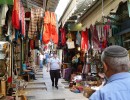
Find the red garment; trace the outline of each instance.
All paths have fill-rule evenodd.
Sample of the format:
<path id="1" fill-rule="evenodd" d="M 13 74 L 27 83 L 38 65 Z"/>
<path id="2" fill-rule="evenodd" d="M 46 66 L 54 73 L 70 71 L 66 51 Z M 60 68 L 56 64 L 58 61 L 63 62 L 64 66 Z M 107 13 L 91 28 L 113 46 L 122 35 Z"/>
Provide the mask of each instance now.
<path id="1" fill-rule="evenodd" d="M 31 16 L 31 12 L 26 12 L 25 14 L 25 18 L 30 18 Z"/>
<path id="2" fill-rule="evenodd" d="M 34 40 L 32 38 L 30 41 L 30 47 L 33 51 L 34 47 Z"/>
<path id="3" fill-rule="evenodd" d="M 51 38 L 54 43 L 54 44 L 58 44 L 58 35 L 56 27 L 52 25 L 51 28 Z"/>
<path id="4" fill-rule="evenodd" d="M 19 12 L 20 6 L 19 8 L 20 4 L 19 0 L 14 0 L 14 3 L 12 15 L 12 23 L 13 27 L 19 30 L 20 29 L 19 16 Z"/>
<path id="5" fill-rule="evenodd" d="M 61 42 L 63 46 L 66 44 L 66 33 L 64 28 L 62 28 L 60 29 L 61 35 Z"/>
<path id="6" fill-rule="evenodd" d="M 45 12 L 44 21 L 44 29 L 42 39 L 43 43 L 46 44 L 50 41 L 51 38 L 52 40 L 55 44 L 58 44 L 58 33 L 56 27 L 56 16 L 54 12 L 45 11 L 47 12 Z"/>
<path id="7" fill-rule="evenodd" d="M 51 34 L 51 37 L 52 41 L 56 44 L 58 44 L 58 33 L 56 27 L 56 16 L 54 12 L 51 12 L 51 17 L 50 22 L 51 20 L 50 24 L 51 22 L 51 32 L 50 30 Z"/>
<path id="8" fill-rule="evenodd" d="M 51 25 L 49 24 L 44 24 L 44 29 L 43 33 L 42 38 L 43 43 L 46 44 L 49 42 L 51 37 L 50 28 Z"/>
<path id="9" fill-rule="evenodd" d="M 85 51 L 89 49 L 89 41 L 88 34 L 88 30 L 84 31 L 82 31 L 81 34 L 82 35 L 81 42 L 81 49 Z"/>

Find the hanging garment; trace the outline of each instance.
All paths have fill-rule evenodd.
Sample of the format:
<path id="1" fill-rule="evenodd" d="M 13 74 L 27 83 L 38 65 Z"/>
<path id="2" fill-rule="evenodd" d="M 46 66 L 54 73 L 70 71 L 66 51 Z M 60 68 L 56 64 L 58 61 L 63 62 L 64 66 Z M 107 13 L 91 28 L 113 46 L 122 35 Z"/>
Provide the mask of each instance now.
<path id="1" fill-rule="evenodd" d="M 98 33 L 95 25 L 93 28 L 93 32 L 91 33 L 92 35 L 92 39 L 93 49 L 95 50 L 99 50 L 100 48 L 99 49 L 100 41 L 99 43 Z"/>
<path id="2" fill-rule="evenodd" d="M 76 44 L 80 46 L 81 44 L 81 35 L 79 31 L 76 33 Z"/>
<path id="3" fill-rule="evenodd" d="M 20 4 L 20 14 L 21 26 L 21 32 L 24 37 L 25 35 L 25 13 L 24 8 L 21 2 Z"/>
<path id="4" fill-rule="evenodd" d="M 19 8 L 20 10 L 19 6 L 20 2 L 19 4 L 19 0 L 14 0 L 14 3 L 12 15 L 12 24 L 14 28 L 19 29 L 20 29 L 19 15 Z"/>
<path id="5" fill-rule="evenodd" d="M 15 40 L 17 41 L 18 40 L 19 32 L 16 28 L 15 30 Z"/>
<path id="6" fill-rule="evenodd" d="M 44 21 L 44 26 L 42 40 L 44 44 L 50 43 L 49 42 L 51 37 L 50 26 L 51 26 L 50 23 L 50 12 L 48 11 L 45 12 Z"/>
<path id="7" fill-rule="evenodd" d="M 0 16 L 0 26 L 1 26 L 5 25 L 6 14 L 8 10 L 8 6 L 9 5 L 6 4 L 2 5 L 0 11 L 1 9 L 0 13 L 1 11 Z"/>
<path id="8" fill-rule="evenodd" d="M 32 39 L 33 39 L 34 35 L 35 34 L 36 35 L 40 34 L 41 26 L 42 28 L 41 21 L 42 23 L 42 18 L 41 14 L 43 13 L 43 9 L 41 8 L 31 8 L 31 20 L 29 26 L 28 37 Z M 38 33 L 36 34 L 34 33 Z"/>
<path id="9" fill-rule="evenodd" d="M 56 26 L 56 16 L 54 12 L 45 11 L 47 12 L 45 12 L 44 21 L 44 29 L 42 39 L 44 44 L 47 44 L 50 40 L 51 38 L 52 40 L 55 44 L 58 44 L 58 34 Z"/>
<path id="10" fill-rule="evenodd" d="M 54 12 L 49 13 L 51 14 L 51 18 L 50 21 L 51 21 L 50 23 L 51 27 L 51 32 L 50 30 L 51 34 L 51 37 L 52 41 L 56 44 L 58 44 L 58 35 L 56 27 L 56 16 Z"/>
<path id="11" fill-rule="evenodd" d="M 88 51 L 89 49 L 89 41 L 88 34 L 88 30 L 84 31 L 82 31 L 81 34 L 82 38 L 81 39 L 81 49 L 85 51 Z"/>
<path id="12" fill-rule="evenodd" d="M 65 28 L 61 28 L 60 30 L 61 34 L 61 41 L 63 47 L 66 43 L 66 35 Z"/>
<path id="13" fill-rule="evenodd" d="M 34 47 L 34 40 L 32 38 L 30 41 L 30 47 L 33 51 Z"/>

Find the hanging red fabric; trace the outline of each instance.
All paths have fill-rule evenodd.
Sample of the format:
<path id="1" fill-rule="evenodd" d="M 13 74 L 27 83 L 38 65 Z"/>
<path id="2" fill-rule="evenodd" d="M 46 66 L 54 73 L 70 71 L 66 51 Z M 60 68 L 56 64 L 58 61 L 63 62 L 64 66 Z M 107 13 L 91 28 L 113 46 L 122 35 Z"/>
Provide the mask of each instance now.
<path id="1" fill-rule="evenodd" d="M 84 31 L 82 31 L 81 34 L 82 35 L 81 42 L 81 49 L 85 51 L 88 51 L 89 47 L 89 41 L 88 34 L 88 30 Z"/>
<path id="2" fill-rule="evenodd" d="M 19 16 L 20 3 L 19 0 L 14 0 L 14 3 L 12 15 L 12 23 L 13 27 L 19 30 L 20 29 Z"/>
<path id="3" fill-rule="evenodd" d="M 45 12 L 44 21 L 44 29 L 43 33 L 42 38 L 43 43 L 46 44 L 50 41 L 51 38 L 52 40 L 55 44 L 58 44 L 58 33 L 56 27 L 56 16 L 54 12 L 45 11 L 47 12 Z"/>
<path id="4" fill-rule="evenodd" d="M 51 36 L 51 32 L 49 31 L 51 31 L 50 27 L 51 29 L 50 20 L 50 12 L 48 11 L 45 12 L 44 21 L 44 28 L 42 38 L 43 43 L 46 44 L 50 41 Z"/>
<path id="5" fill-rule="evenodd" d="M 66 33 L 64 28 L 62 28 L 60 29 L 61 35 L 61 41 L 63 47 L 66 43 Z"/>
<path id="6" fill-rule="evenodd" d="M 51 37 L 52 41 L 56 44 L 58 44 L 58 33 L 56 27 L 56 16 L 54 12 L 51 12 Z"/>
<path id="7" fill-rule="evenodd" d="M 33 51 L 34 47 L 34 40 L 32 38 L 30 41 L 30 47 Z"/>

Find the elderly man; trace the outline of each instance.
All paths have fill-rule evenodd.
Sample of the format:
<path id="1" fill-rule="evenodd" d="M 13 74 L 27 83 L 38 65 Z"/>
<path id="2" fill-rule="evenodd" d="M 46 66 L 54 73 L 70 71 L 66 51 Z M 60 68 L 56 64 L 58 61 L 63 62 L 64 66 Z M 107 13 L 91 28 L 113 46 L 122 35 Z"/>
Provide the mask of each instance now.
<path id="1" fill-rule="evenodd" d="M 90 100 L 129 100 L 130 98 L 130 73 L 128 72 L 129 70 L 129 59 L 127 50 L 124 48 L 123 47 L 114 45 L 115 46 L 111 46 L 105 49 L 101 56 L 101 59 L 103 63 L 104 67 L 105 74 L 108 80 L 107 81 L 106 85 L 99 90 L 94 93 L 93 94 L 89 99 Z"/>

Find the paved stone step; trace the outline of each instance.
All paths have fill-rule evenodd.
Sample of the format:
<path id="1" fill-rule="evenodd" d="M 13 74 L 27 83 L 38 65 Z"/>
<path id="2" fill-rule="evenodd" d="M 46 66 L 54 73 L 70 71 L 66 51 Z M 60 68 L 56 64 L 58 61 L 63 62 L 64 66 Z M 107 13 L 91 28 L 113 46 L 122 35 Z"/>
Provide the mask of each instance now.
<path id="1" fill-rule="evenodd" d="M 44 86 L 40 87 L 42 86 L 36 87 L 37 86 L 33 87 L 28 87 L 28 86 L 24 89 L 27 90 L 36 90 L 34 89 L 39 90 L 47 90 L 47 88 L 48 87 Z"/>
<path id="2" fill-rule="evenodd" d="M 35 75 L 36 78 L 43 78 L 43 75 Z"/>
<path id="3" fill-rule="evenodd" d="M 43 73 L 37 73 L 34 75 L 43 75 Z"/>
<path id="4" fill-rule="evenodd" d="M 46 85 L 45 82 L 28 82 L 28 84 L 41 84 Z"/>

